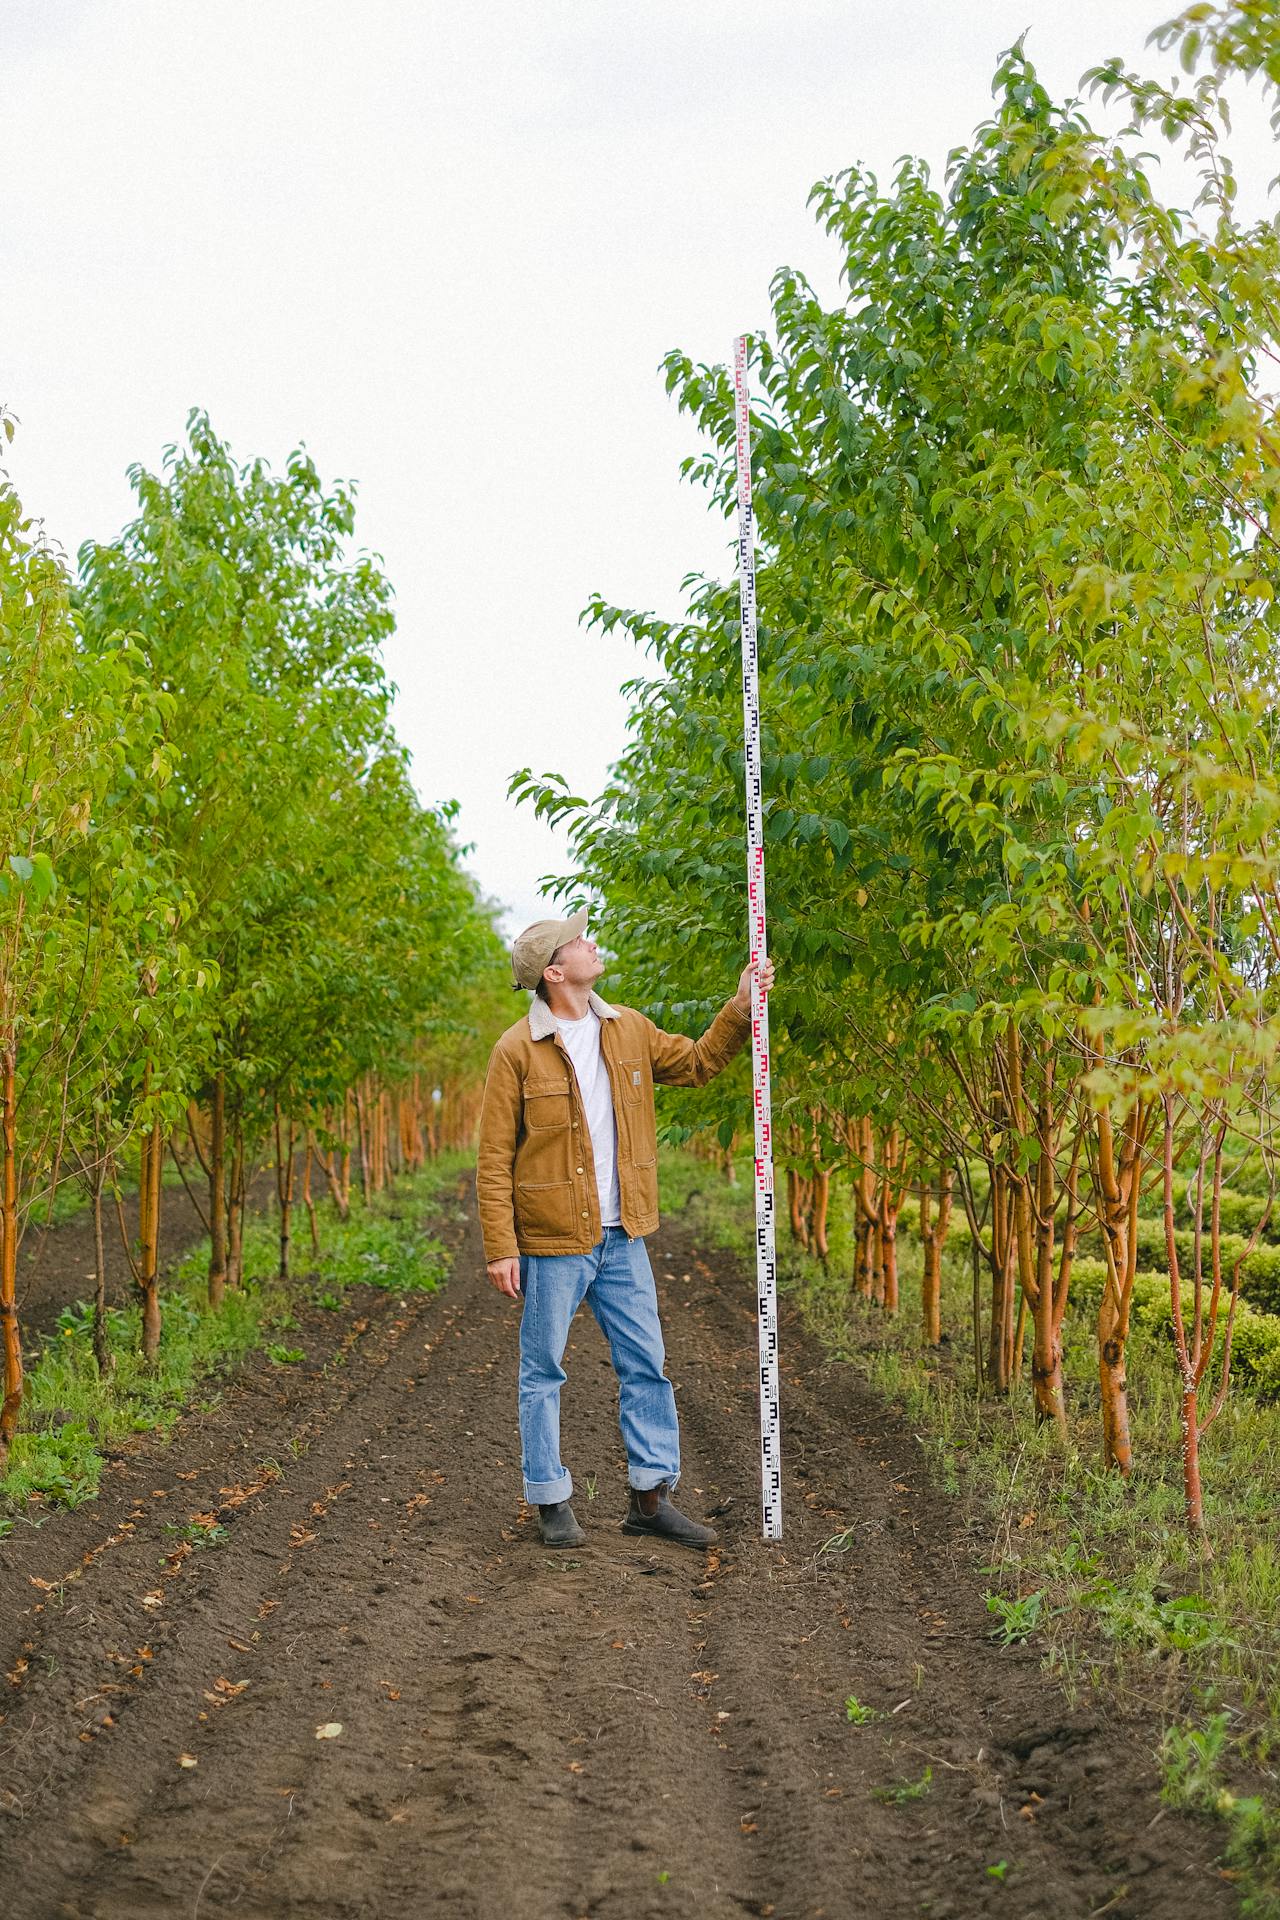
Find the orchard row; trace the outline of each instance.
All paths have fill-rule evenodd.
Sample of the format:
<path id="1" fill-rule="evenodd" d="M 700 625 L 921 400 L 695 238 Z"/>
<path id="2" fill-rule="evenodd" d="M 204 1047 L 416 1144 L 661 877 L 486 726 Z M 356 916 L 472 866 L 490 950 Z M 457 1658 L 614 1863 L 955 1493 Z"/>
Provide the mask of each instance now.
<path id="1" fill-rule="evenodd" d="M 1235 1335 L 1280 1299 L 1246 1280 L 1266 1262 L 1280 1152 L 1280 710 L 1276 606 L 1280 425 L 1266 383 L 1276 364 L 1280 246 L 1275 225 L 1237 218 L 1217 66 L 1182 90 L 1099 68 L 1094 92 L 1129 115 L 1128 133 L 1103 138 L 1079 107 L 1051 100 L 1019 47 L 999 67 L 995 115 L 951 161 L 942 187 L 908 159 L 887 188 L 858 167 L 814 189 L 848 294 L 830 305 L 792 268 L 774 277 L 771 324 L 752 340 L 770 940 L 780 981 L 771 1006 L 778 1161 L 787 1169 L 795 1230 L 822 1245 L 822 1198 L 836 1169 L 855 1185 L 861 1243 L 851 1285 L 896 1307 L 895 1222 L 907 1192 L 923 1196 L 923 1333 L 938 1340 L 938 1263 L 952 1208 L 981 1253 L 980 1356 L 985 1388 L 1008 1394 L 1027 1339 L 1036 1409 L 1065 1436 L 1072 1418 L 1062 1373 L 1064 1315 L 1085 1258 L 1107 1464 L 1132 1471 L 1126 1354 L 1135 1299 L 1158 1267 L 1180 1390 L 1186 1516 L 1202 1527 L 1199 1441 L 1230 1393 Z M 558 776 L 517 775 L 512 791 L 569 828 L 577 869 L 563 884 L 598 894 L 597 927 L 628 962 L 623 992 L 676 1018 L 711 998 L 743 928 L 742 717 L 736 583 L 702 579 L 676 622 L 595 602 L 600 625 L 628 630 L 655 655 L 661 675 L 633 684 L 632 738 L 598 801 L 576 797 Z M 729 516 L 734 502 L 734 418 L 730 371 L 670 354 L 666 380 L 706 441 L 687 469 Z M 1143 168 L 1151 128 L 1184 143 L 1202 184 L 1195 218 L 1161 205 Z M 1183 52 L 1262 68 L 1266 45 L 1205 30 Z M 732 1137 L 740 1088 L 700 1094 L 700 1119 Z M 1280 1347 L 1253 1328 L 1253 1379 L 1280 1389 Z"/>
<path id="2" fill-rule="evenodd" d="M 350 552 L 355 502 L 346 486 L 327 487 L 302 452 L 277 474 L 260 461 L 241 468 L 201 414 L 192 415 L 187 446 L 168 450 L 161 473 L 132 471 L 138 514 L 115 542 L 84 546 L 75 579 L 4 481 L 0 487 L 0 1311 L 4 1350 L 0 1472 L 20 1416 L 23 1382 L 16 1286 L 19 1240 L 71 1179 L 82 1187 L 97 1222 L 99 1351 L 104 1366 L 103 1231 L 113 1231 L 124 1170 L 138 1179 L 139 1231 L 129 1250 L 141 1298 L 143 1352 L 154 1357 L 162 1333 L 158 1254 L 163 1158 L 180 1132 L 187 1162 L 207 1188 L 211 1303 L 234 1281 L 250 1170 L 269 1152 L 278 1167 L 285 1265 L 291 1203 L 324 1179 L 344 1207 L 354 1145 L 367 1183 L 381 1181 L 389 1154 L 412 1166 L 446 1134 L 466 1132 L 465 1105 L 500 1015 L 501 947 L 489 911 L 461 866 L 450 807 L 423 806 L 390 721 L 391 690 L 379 654 L 393 623 L 390 588 L 374 559 Z"/>

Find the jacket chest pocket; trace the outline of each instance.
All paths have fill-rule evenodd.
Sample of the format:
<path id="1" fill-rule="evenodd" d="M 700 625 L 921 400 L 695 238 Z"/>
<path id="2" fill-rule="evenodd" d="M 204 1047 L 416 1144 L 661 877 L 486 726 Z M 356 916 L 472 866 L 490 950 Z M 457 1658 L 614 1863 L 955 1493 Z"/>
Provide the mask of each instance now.
<path id="1" fill-rule="evenodd" d="M 618 1073 L 623 1099 L 630 1105 L 640 1103 L 645 1094 L 643 1062 L 637 1058 L 623 1058 L 618 1061 Z"/>
<path id="2" fill-rule="evenodd" d="M 570 1096 L 567 1079 L 557 1078 L 543 1081 L 526 1083 L 524 1090 L 524 1119 L 526 1127 L 531 1133 L 566 1128 L 570 1121 Z"/>

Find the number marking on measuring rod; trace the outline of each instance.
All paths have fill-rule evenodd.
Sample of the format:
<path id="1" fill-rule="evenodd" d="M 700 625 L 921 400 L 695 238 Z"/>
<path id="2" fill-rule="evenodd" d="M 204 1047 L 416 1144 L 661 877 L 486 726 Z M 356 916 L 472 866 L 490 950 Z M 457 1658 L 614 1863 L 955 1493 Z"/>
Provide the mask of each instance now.
<path id="1" fill-rule="evenodd" d="M 768 1008 L 754 968 L 766 955 L 766 927 L 756 606 L 754 520 L 751 486 L 749 407 L 746 336 L 735 340 L 734 368 L 743 706 L 744 710 L 747 865 L 751 975 L 757 1278 L 763 1537 L 774 1541 L 782 1538 L 777 1300 Z"/>

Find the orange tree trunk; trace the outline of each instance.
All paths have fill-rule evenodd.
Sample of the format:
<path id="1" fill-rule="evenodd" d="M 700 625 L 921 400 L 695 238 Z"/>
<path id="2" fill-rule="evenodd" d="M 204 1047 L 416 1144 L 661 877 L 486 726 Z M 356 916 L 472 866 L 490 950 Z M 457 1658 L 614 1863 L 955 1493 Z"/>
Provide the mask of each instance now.
<path id="1" fill-rule="evenodd" d="M 871 1257 L 872 1263 L 870 1296 L 873 1304 L 883 1307 L 885 1303 L 885 1248 L 883 1223 L 878 1206 L 873 1227 L 871 1241 Z"/>
<path id="2" fill-rule="evenodd" d="M 1185 1520 L 1190 1533 L 1201 1538 L 1204 1532 L 1203 1505 L 1199 1458 L 1200 1428 L 1198 1398 L 1204 1340 L 1202 1323 L 1200 1237 L 1197 1233 L 1193 1280 L 1195 1295 L 1195 1328 L 1190 1342 L 1187 1337 L 1182 1306 L 1182 1275 L 1176 1242 L 1174 1208 L 1174 1127 L 1172 1098 L 1164 1095 L 1163 1212 L 1175 1351 L 1181 1377 L 1180 1418 Z M 1215 1297 L 1217 1265 L 1215 1258 Z"/>
<path id="3" fill-rule="evenodd" d="M 302 1197 L 308 1216 L 313 1257 L 318 1261 L 321 1253 L 316 1207 L 312 1187 L 313 1165 L 318 1155 L 311 1129 L 307 1129 L 302 1184 Z"/>
<path id="4" fill-rule="evenodd" d="M 227 1275 L 225 1077 L 220 1071 L 215 1075 L 210 1106 L 210 1152 L 208 1172 L 209 1196 L 210 1254 L 208 1273 L 208 1302 L 215 1309 L 222 1304 Z"/>
<path id="5" fill-rule="evenodd" d="M 1097 1318 L 1097 1342 L 1104 1465 L 1128 1478 L 1133 1466 L 1128 1407 L 1126 1353 L 1137 1260 L 1137 1224 L 1145 1149 L 1152 1111 L 1150 1102 L 1136 1101 L 1127 1112 L 1118 1142 L 1110 1115 L 1104 1111 L 1097 1115 L 1095 1189 L 1107 1272 Z"/>
<path id="6" fill-rule="evenodd" d="M 934 1189 L 928 1180 L 921 1181 L 919 1207 L 920 1232 L 924 1255 L 922 1283 L 922 1337 L 925 1345 L 937 1346 L 941 1339 L 941 1270 L 942 1256 L 949 1227 L 953 1201 L 954 1171 L 949 1165 L 940 1169 L 937 1193 L 937 1214 L 933 1214 Z"/>
<path id="7" fill-rule="evenodd" d="M 1131 1164 L 1123 1170 L 1116 1203 L 1104 1216 L 1105 1235 L 1109 1244 L 1108 1279 L 1115 1281 L 1105 1289 L 1098 1320 L 1098 1353 L 1104 1440 L 1104 1462 L 1128 1478 L 1133 1464 L 1127 1392 L 1127 1345 L 1133 1289 L 1137 1270 L 1137 1228 L 1141 1181 L 1142 1157 L 1140 1144 L 1133 1152 Z"/>
<path id="8" fill-rule="evenodd" d="M 855 1256 L 854 1283 L 856 1291 L 864 1298 L 871 1298 L 873 1283 L 874 1259 L 873 1239 L 874 1225 L 870 1216 L 859 1212 L 855 1233 Z"/>
<path id="9" fill-rule="evenodd" d="M 817 1168 L 813 1180 L 812 1226 L 814 1250 L 825 1264 L 828 1254 L 827 1221 L 830 1175 L 827 1169 Z"/>
<path id="10" fill-rule="evenodd" d="M 340 1217 L 345 1221 L 349 1217 L 350 1207 L 352 1150 L 351 1144 L 354 1107 L 354 1091 L 349 1088 L 344 1094 L 342 1137 L 342 1147 L 339 1176 L 340 1199 L 339 1204 Z"/>
<path id="11" fill-rule="evenodd" d="M 233 1135 L 228 1206 L 228 1284 L 237 1287 L 243 1285 L 243 1245 L 245 1166 L 245 1147 L 242 1118 L 237 1114 L 233 1127 Z"/>
<path id="12" fill-rule="evenodd" d="M 879 1297 L 887 1312 L 896 1314 L 899 1308 L 900 1294 L 896 1240 L 899 1214 L 905 1190 L 900 1183 L 906 1156 L 906 1141 L 895 1123 L 884 1142 L 879 1188 L 877 1246 L 882 1291 Z"/>
<path id="13" fill-rule="evenodd" d="M 1230 1387 L 1232 1339 L 1243 1266 L 1258 1239 L 1270 1210 L 1270 1202 L 1242 1250 L 1235 1254 L 1225 1288 L 1222 1219 L 1223 1162 L 1230 1125 L 1223 1108 L 1202 1114 L 1200 1121 L 1199 1165 L 1194 1196 L 1194 1219 L 1203 1224 L 1205 1167 L 1212 1165 L 1211 1209 L 1207 1250 L 1202 1224 L 1197 1224 L 1191 1254 L 1192 1322 L 1187 1327 L 1182 1300 L 1183 1279 L 1176 1239 L 1174 1211 L 1174 1112 L 1172 1095 L 1161 1095 L 1164 1121 L 1163 1210 L 1174 1350 L 1181 1378 L 1181 1425 L 1185 1515 L 1187 1526 L 1206 1552 L 1199 1452 L 1201 1437 L 1222 1411 Z M 1202 1417 L 1197 1396 L 1216 1354 L 1220 1377 L 1209 1410 Z M 1218 1338 L 1220 1320 L 1223 1326 L 1221 1342 Z"/>
<path id="14" fill-rule="evenodd" d="M 1016 1247 L 1014 1227 L 1014 1195 L 1003 1163 L 996 1163 L 992 1169 L 990 1268 L 991 1274 L 991 1311 L 988 1344 L 987 1380 L 994 1393 L 1005 1395 L 1011 1384 L 1015 1325 L 1014 1310 Z"/>
<path id="15" fill-rule="evenodd" d="M 793 1167 L 787 1167 L 788 1214 L 791 1236 L 797 1243 L 804 1244 L 805 1232 L 800 1201 L 800 1185 L 797 1170 Z"/>
<path id="16" fill-rule="evenodd" d="M 1032 1377 L 1037 1421 L 1054 1424 L 1064 1437 L 1068 1428 L 1062 1367 L 1062 1328 L 1074 1255 L 1075 1197 L 1080 1145 L 1077 1137 L 1068 1186 L 1068 1202 L 1060 1261 L 1055 1264 L 1055 1220 L 1058 1196 L 1054 1154 L 1058 1135 L 1051 1116 L 1052 1057 L 1047 1055 L 1044 1065 L 1044 1091 L 1037 1117 L 1041 1154 L 1038 1166 L 1035 1227 L 1036 1287 L 1034 1302 Z"/>
<path id="17" fill-rule="evenodd" d="M 854 1257 L 852 1283 L 854 1290 L 864 1298 L 870 1298 L 872 1291 L 874 1255 L 872 1245 L 875 1220 L 872 1165 L 873 1141 L 870 1119 L 864 1116 L 856 1120 L 844 1119 L 838 1125 L 852 1164 L 856 1169 L 852 1179 L 852 1194 L 854 1213 Z"/>
<path id="18" fill-rule="evenodd" d="M 372 1196 L 373 1171 L 371 1162 L 372 1148 L 370 1134 L 367 1087 L 363 1089 L 357 1087 L 354 1094 L 361 1167 L 362 1192 L 366 1207 L 370 1204 Z"/>
<path id="19" fill-rule="evenodd" d="M 290 1261 L 295 1151 L 295 1123 L 291 1118 L 282 1132 L 280 1110 L 277 1102 L 274 1112 L 274 1125 L 276 1156 L 276 1179 L 279 1208 L 279 1249 L 278 1276 L 282 1281 L 290 1278 Z"/>
<path id="20" fill-rule="evenodd" d="M 883 1271 L 883 1302 L 886 1312 L 895 1314 L 899 1311 L 900 1295 L 896 1240 L 897 1234 L 898 1209 L 896 1205 L 889 1205 L 882 1201 L 882 1222 L 880 1232 L 881 1259 Z"/>
<path id="21" fill-rule="evenodd" d="M 1011 1172 L 1017 1268 L 1022 1293 L 1013 1358 L 1016 1375 L 1021 1358 L 1023 1326 L 1028 1312 L 1032 1323 L 1032 1386 L 1036 1420 L 1066 1433 L 1066 1411 L 1062 1369 L 1061 1331 L 1073 1258 L 1076 1191 L 1080 1146 L 1078 1137 L 1072 1155 L 1067 1221 L 1060 1263 L 1054 1260 L 1058 1193 L 1057 1158 L 1062 1119 L 1054 1110 L 1055 1055 L 1048 1049 L 1027 1059 L 1021 1034 L 1012 1026 L 1006 1039 L 1007 1104 L 1015 1129 L 1024 1139 L 1034 1135 L 1037 1152 L 1034 1174 Z M 1027 1083 L 1029 1076 L 1038 1080 L 1034 1108 Z"/>
<path id="22" fill-rule="evenodd" d="M 141 1345 L 143 1360 L 152 1365 L 158 1356 L 161 1332 L 161 1316 L 159 1298 L 159 1241 L 161 1174 L 163 1158 L 162 1124 L 156 1119 L 143 1135 L 140 1146 L 139 1193 L 139 1249 L 137 1282 L 142 1310 Z"/>
<path id="23" fill-rule="evenodd" d="M 1104 1464 L 1128 1478 L 1132 1472 L 1133 1462 L 1127 1395 L 1127 1316 L 1107 1283 L 1099 1308 L 1097 1320 L 1097 1340 Z"/>

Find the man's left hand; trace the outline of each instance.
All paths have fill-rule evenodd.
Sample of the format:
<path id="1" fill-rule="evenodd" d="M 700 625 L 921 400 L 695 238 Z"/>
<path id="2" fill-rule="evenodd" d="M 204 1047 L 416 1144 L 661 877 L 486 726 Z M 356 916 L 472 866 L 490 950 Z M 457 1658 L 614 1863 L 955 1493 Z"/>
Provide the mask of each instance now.
<path id="1" fill-rule="evenodd" d="M 736 997 L 736 1003 L 743 1012 L 749 1012 L 751 1007 L 751 981 L 753 969 L 750 963 L 742 972 Z M 754 969 L 758 977 L 762 994 L 768 994 L 774 983 L 774 968 L 772 960 L 766 957 L 757 963 Z"/>

